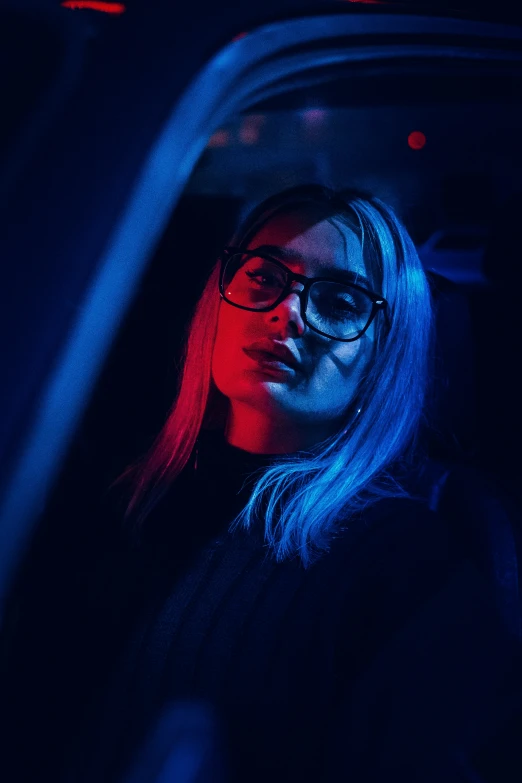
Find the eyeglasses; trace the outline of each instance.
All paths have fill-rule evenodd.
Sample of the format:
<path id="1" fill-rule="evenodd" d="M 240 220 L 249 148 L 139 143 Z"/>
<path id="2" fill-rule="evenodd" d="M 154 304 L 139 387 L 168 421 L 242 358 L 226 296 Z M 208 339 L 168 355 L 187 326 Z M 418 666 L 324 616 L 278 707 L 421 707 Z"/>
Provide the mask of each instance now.
<path id="1" fill-rule="evenodd" d="M 311 278 L 293 272 L 281 262 L 264 253 L 255 251 L 243 251 L 238 248 L 226 247 L 222 256 L 219 288 L 222 299 L 235 307 L 250 311 L 266 312 L 276 308 L 291 292 L 299 295 L 303 322 L 316 332 L 331 339 L 348 342 L 357 340 L 365 333 L 379 310 L 386 311 L 387 302 L 383 297 L 357 284 L 341 282 L 332 278 L 320 277 Z M 300 291 L 292 288 L 294 282 L 300 283 L 303 287 Z"/>

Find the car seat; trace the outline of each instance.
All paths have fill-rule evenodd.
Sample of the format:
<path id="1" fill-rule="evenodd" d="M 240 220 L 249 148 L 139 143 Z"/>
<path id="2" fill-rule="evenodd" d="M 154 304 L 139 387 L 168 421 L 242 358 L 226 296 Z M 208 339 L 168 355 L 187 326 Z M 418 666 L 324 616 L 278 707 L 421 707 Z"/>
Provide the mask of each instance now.
<path id="1" fill-rule="evenodd" d="M 424 433 L 425 450 L 429 458 L 421 465 L 416 478 L 416 491 L 450 522 L 459 551 L 468 553 L 486 576 L 493 591 L 499 612 L 512 638 L 522 644 L 522 594 L 520 580 L 520 566 L 522 555 L 522 516 L 515 500 L 484 466 L 480 459 L 481 431 L 477 399 L 473 324 L 471 314 L 470 298 L 477 295 L 477 290 L 470 291 L 433 274 L 429 274 L 435 309 L 435 341 L 432 372 L 433 382 L 428 405 L 428 427 Z M 478 294 L 491 298 L 494 294 L 489 290 Z"/>

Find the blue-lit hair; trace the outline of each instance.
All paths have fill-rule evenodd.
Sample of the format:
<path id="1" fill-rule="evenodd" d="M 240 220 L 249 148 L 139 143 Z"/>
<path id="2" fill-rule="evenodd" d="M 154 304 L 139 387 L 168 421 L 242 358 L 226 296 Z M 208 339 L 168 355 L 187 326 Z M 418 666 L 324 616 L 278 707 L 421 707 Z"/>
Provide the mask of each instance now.
<path id="1" fill-rule="evenodd" d="M 380 291 L 388 303 L 389 322 L 378 315 L 375 322 L 375 349 L 373 358 L 352 399 L 338 433 L 304 453 L 278 459 L 257 477 L 249 502 L 230 526 L 249 528 L 260 517 L 264 520 L 266 541 L 279 561 L 298 555 L 307 568 L 329 545 L 341 525 L 345 527 L 355 512 L 384 497 L 409 496 L 397 480 L 397 466 L 414 456 L 427 387 L 432 321 L 432 307 L 428 283 L 411 238 L 391 208 L 376 197 L 354 190 L 336 191 L 325 186 L 312 184 L 294 187 L 267 198 L 244 219 L 229 244 L 243 248 L 268 220 L 277 214 L 315 205 L 324 218 L 344 223 L 358 234 L 373 290 Z M 212 270 L 189 327 L 178 394 L 166 423 L 147 455 L 123 474 L 135 477 L 135 486 L 126 515 L 140 508 L 138 523 L 142 522 L 191 457 L 201 428 L 214 421 L 224 428 L 228 402 L 215 387 L 211 375 L 211 365 L 220 303 L 218 291 L 219 263 Z"/>

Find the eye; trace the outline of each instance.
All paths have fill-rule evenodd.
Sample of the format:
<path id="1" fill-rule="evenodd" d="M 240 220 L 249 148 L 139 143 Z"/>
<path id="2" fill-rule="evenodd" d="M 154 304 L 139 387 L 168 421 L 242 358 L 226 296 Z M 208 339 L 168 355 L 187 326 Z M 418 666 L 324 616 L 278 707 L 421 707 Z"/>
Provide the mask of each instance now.
<path id="1" fill-rule="evenodd" d="M 344 316 L 354 314 L 358 312 L 358 308 L 355 300 L 348 295 L 344 295 L 326 296 L 322 303 L 322 309 L 332 315 L 337 315 Z"/>
<path id="2" fill-rule="evenodd" d="M 246 276 L 253 282 L 261 287 L 281 287 L 282 283 L 281 279 L 276 275 L 262 268 L 254 269 L 245 270 Z"/>
<path id="3" fill-rule="evenodd" d="M 357 308 L 354 301 L 348 297 L 337 297 L 332 299 L 330 305 L 334 310 L 338 310 L 342 312 L 356 312 Z"/>

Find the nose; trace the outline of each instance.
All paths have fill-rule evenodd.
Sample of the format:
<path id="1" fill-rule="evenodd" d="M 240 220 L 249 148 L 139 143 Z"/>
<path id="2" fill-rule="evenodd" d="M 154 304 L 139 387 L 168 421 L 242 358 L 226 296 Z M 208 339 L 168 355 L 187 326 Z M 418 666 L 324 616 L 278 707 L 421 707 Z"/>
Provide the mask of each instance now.
<path id="1" fill-rule="evenodd" d="M 265 314 L 269 317 L 269 323 L 281 322 L 285 332 L 288 332 L 290 336 L 301 336 L 305 329 L 305 324 L 302 317 L 302 291 L 304 287 L 301 283 L 296 282 L 293 286 L 292 290 L 278 306 L 272 311 Z"/>

